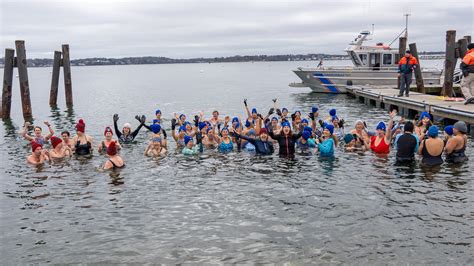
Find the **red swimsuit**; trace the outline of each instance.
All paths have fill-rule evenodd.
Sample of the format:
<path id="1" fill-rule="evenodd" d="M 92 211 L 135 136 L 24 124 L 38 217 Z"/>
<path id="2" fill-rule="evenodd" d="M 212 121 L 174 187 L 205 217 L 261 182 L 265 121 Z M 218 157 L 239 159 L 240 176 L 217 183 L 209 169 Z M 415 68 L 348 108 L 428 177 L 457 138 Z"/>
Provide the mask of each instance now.
<path id="1" fill-rule="evenodd" d="M 375 144 L 375 142 L 377 138 L 377 136 L 372 136 L 371 139 L 371 144 L 370 146 L 371 150 L 375 152 L 376 153 L 389 153 L 390 149 L 390 145 L 385 142 L 385 137 L 383 137 L 383 138 L 378 145 L 377 147 Z"/>

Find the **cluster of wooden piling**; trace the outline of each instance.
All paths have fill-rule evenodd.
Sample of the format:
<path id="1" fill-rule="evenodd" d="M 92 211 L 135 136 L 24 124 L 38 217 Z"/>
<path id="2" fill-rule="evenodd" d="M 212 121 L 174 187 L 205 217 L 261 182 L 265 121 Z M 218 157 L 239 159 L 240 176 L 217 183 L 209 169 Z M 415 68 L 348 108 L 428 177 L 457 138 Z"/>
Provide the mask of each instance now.
<path id="1" fill-rule="evenodd" d="M 32 109 L 30 97 L 30 89 L 28 77 L 27 61 L 25 45 L 25 41 L 21 40 L 15 41 L 16 57 L 15 56 L 15 50 L 10 48 L 5 49 L 4 66 L 4 74 L 1 107 L 1 118 L 5 119 L 9 119 L 11 115 L 12 85 L 13 81 L 13 71 L 14 67 L 18 67 L 18 74 L 21 96 L 23 116 L 26 121 L 32 120 Z M 60 67 L 63 66 L 64 76 L 64 81 L 67 107 L 72 107 L 73 103 L 72 90 L 72 84 L 70 63 L 69 48 L 69 44 L 62 44 L 62 52 L 58 51 L 55 51 L 54 56 L 49 105 L 53 106 L 57 106 L 57 98 L 59 81 Z"/>

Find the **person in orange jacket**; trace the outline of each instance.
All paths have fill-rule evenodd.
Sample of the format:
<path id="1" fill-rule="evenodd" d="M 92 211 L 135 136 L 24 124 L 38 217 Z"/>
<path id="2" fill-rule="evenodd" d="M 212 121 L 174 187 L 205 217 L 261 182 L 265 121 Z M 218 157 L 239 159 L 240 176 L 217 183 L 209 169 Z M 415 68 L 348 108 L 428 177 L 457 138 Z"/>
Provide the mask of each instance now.
<path id="1" fill-rule="evenodd" d="M 466 100 L 464 104 L 474 103 L 474 43 L 470 43 L 468 46 L 468 50 L 465 55 L 461 63 L 460 67 L 463 73 L 463 78 L 461 84 L 461 89 L 464 96 Z"/>
<path id="2" fill-rule="evenodd" d="M 413 71 L 416 67 L 418 63 L 416 58 L 412 56 L 410 51 L 408 50 L 407 50 L 404 57 L 401 58 L 399 62 L 398 72 L 398 76 L 400 79 L 400 91 L 398 97 L 402 97 L 404 93 L 407 98 L 409 95 L 410 83 L 411 85 L 412 79 Z"/>

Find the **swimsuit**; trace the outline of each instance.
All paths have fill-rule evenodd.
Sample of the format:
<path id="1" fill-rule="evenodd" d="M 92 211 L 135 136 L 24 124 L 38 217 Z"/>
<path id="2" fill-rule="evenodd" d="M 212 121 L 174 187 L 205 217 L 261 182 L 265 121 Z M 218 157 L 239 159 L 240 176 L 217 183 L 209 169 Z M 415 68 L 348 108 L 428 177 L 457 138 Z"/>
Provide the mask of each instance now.
<path id="1" fill-rule="evenodd" d="M 455 150 L 451 153 L 446 155 L 446 161 L 452 163 L 458 163 L 463 162 L 468 160 L 468 158 L 465 154 L 466 146 L 466 140 L 464 140 L 464 144 L 463 147 L 457 150 Z"/>
<path id="2" fill-rule="evenodd" d="M 323 142 L 318 145 L 320 156 L 325 157 L 333 157 L 334 155 L 334 145 L 335 147 L 334 139 L 332 138 L 330 138 L 323 141 Z"/>
<path id="3" fill-rule="evenodd" d="M 42 136 L 38 136 L 40 137 L 35 137 L 34 140 L 35 142 L 43 146 L 44 145 L 46 141 L 44 137 Z"/>
<path id="4" fill-rule="evenodd" d="M 225 143 L 223 140 L 219 145 L 219 151 L 221 152 L 225 152 L 232 151 L 233 149 L 233 143 L 230 139 L 229 143 Z"/>
<path id="5" fill-rule="evenodd" d="M 126 165 L 124 164 L 121 166 L 117 166 L 110 158 L 109 161 L 113 166 L 112 169 L 117 169 L 122 168 Z"/>
<path id="6" fill-rule="evenodd" d="M 422 164 L 428 166 L 432 166 L 441 165 L 443 162 L 442 156 L 442 152 L 438 155 L 437 156 L 433 156 L 430 154 L 429 153 L 426 146 L 426 140 L 423 140 L 422 157 Z"/>
<path id="7" fill-rule="evenodd" d="M 375 142 L 378 136 L 372 136 L 370 140 L 371 140 L 371 142 L 370 146 L 371 150 L 375 152 L 376 153 L 380 153 L 384 154 L 385 153 L 389 153 L 390 149 L 390 145 L 385 142 L 385 137 L 383 137 L 379 144 L 376 147 Z"/>

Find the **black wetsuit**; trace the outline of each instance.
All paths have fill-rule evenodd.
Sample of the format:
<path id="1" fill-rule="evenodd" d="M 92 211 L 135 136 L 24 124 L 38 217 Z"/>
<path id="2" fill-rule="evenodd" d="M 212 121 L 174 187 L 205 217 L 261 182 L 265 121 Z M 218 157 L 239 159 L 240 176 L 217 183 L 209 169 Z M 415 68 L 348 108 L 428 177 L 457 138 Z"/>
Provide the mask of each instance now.
<path id="1" fill-rule="evenodd" d="M 143 124 L 141 124 L 132 132 L 127 135 L 123 134 L 118 128 L 117 123 L 118 122 L 114 121 L 114 126 L 115 132 L 120 143 L 129 143 L 133 142 L 133 141 L 139 132 Z"/>
<path id="2" fill-rule="evenodd" d="M 260 138 L 256 139 L 241 135 L 237 133 L 234 133 L 236 137 L 243 139 L 247 141 L 255 146 L 255 151 L 257 154 L 268 155 L 273 153 L 274 151 L 274 149 L 272 141 L 262 141 Z"/>
<path id="3" fill-rule="evenodd" d="M 278 135 L 274 135 L 272 130 L 269 130 L 269 136 L 273 139 L 278 141 L 279 147 L 279 155 L 284 156 L 293 156 L 295 153 L 295 147 L 296 141 L 300 138 L 302 134 L 300 133 L 287 136 L 282 133 Z"/>
<path id="4" fill-rule="evenodd" d="M 417 140 L 415 136 L 414 137 L 412 133 L 405 133 L 399 137 L 396 144 L 397 144 L 397 148 L 396 161 L 399 162 L 414 162 L 415 158 L 415 150 L 417 146 Z"/>
<path id="5" fill-rule="evenodd" d="M 426 146 L 426 140 L 423 140 L 422 157 L 422 161 L 421 163 L 426 166 L 435 166 L 440 165 L 443 163 L 442 154 L 441 152 L 438 156 L 433 156 L 430 154 L 429 153 Z"/>

